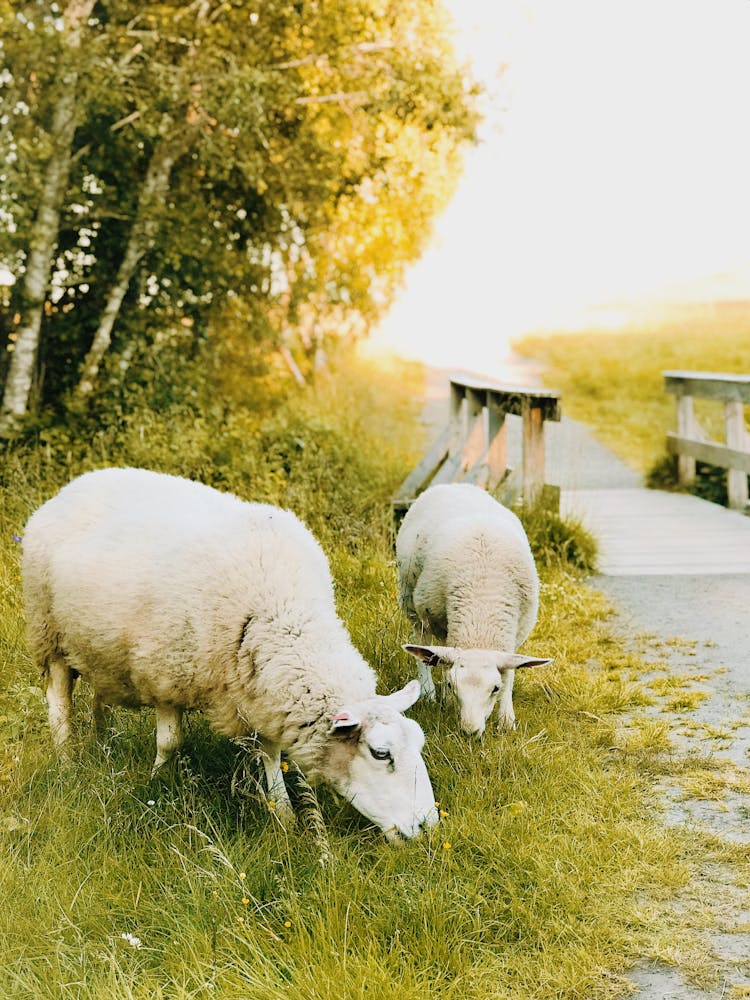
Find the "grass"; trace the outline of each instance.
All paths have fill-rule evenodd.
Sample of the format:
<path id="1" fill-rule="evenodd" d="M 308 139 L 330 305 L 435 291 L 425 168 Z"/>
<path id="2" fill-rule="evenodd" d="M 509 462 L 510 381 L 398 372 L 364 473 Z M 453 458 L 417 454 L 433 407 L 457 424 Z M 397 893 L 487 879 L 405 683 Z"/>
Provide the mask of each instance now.
<path id="1" fill-rule="evenodd" d="M 684 837 L 659 825 L 652 793 L 670 741 L 663 722 L 642 717 L 623 732 L 622 721 L 642 712 L 652 698 L 638 676 L 648 668 L 610 634 L 610 608 L 563 556 L 586 547 L 579 528 L 568 545 L 562 525 L 535 535 L 543 579 L 540 621 L 525 648 L 555 659 L 551 668 L 519 677 L 515 702 L 520 725 L 512 735 L 490 730 L 481 744 L 459 734 L 451 708 L 418 703 L 412 712 L 427 732 L 425 756 L 445 818 L 430 836 L 393 849 L 350 808 L 324 789 L 318 794 L 329 840 L 329 860 L 302 827 L 285 831 L 258 795 L 232 793 L 232 773 L 243 764 L 239 749 L 213 735 L 199 716 L 191 717 L 185 752 L 171 772 L 151 782 L 152 713 L 115 712 L 112 738 L 100 749 L 87 736 L 90 698 L 85 688 L 77 693 L 79 756 L 65 769 L 51 754 L 42 691 L 25 649 L 18 577 L 18 535 L 29 512 L 73 473 L 100 464 L 141 464 L 194 476 L 247 496 L 291 506 L 313 527 L 332 560 L 342 618 L 388 690 L 412 676 L 413 664 L 400 645 L 411 637 L 397 605 L 388 498 L 421 451 L 414 418 L 420 375 L 414 367 L 386 374 L 349 365 L 310 393 L 293 395 L 254 412 L 238 409 L 228 422 L 152 416 L 88 440 L 21 445 L 5 454 L 0 501 L 0 746 L 0 899 L 0 981 L 3 1000 L 85 1000 L 222 998 L 226 1000 L 325 1000 L 332 998 L 505 1000 L 621 997 L 624 972 L 636 958 L 689 950 L 689 935 L 668 912 L 668 899 L 690 881 L 700 854 Z"/>
<path id="2" fill-rule="evenodd" d="M 677 316 L 674 321 L 635 325 L 618 332 L 594 330 L 571 334 L 536 335 L 523 338 L 514 348 L 545 363 L 544 381 L 561 389 L 564 413 L 589 425 L 598 438 L 634 468 L 647 473 L 665 456 L 665 435 L 675 428 L 675 399 L 664 392 L 662 372 L 671 369 L 700 370 L 750 373 L 750 306 L 723 310 L 697 309 Z M 719 440 L 723 440 L 723 406 L 706 401 L 696 401 L 696 415 Z"/>

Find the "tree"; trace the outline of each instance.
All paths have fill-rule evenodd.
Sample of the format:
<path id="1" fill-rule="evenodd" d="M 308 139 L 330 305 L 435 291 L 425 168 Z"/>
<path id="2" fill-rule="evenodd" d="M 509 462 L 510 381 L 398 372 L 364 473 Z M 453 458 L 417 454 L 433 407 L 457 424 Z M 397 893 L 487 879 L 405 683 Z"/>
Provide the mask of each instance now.
<path id="1" fill-rule="evenodd" d="M 30 231 L 27 260 L 20 290 L 20 317 L 0 411 L 0 435 L 12 432 L 26 413 L 34 375 L 44 303 L 48 285 L 50 267 L 58 242 L 60 213 L 66 193 L 79 111 L 77 100 L 80 51 L 87 21 L 96 0 L 70 0 L 65 9 L 61 22 L 51 28 L 59 34 L 56 72 L 50 86 L 53 110 L 48 134 L 49 148 L 36 215 Z"/>
<path id="2" fill-rule="evenodd" d="M 449 196 L 458 168 L 458 148 L 474 132 L 472 95 L 453 63 L 438 8 L 429 0 L 400 4 L 371 0 L 334 0 L 324 6 L 313 0 L 270 0 L 262 5 L 204 0 L 183 4 L 112 0 L 79 17 L 79 73 L 65 100 L 76 107 L 66 133 L 68 170 L 56 188 L 56 215 L 48 218 L 43 254 L 33 257 L 31 245 L 23 247 L 24 285 L 33 270 L 39 321 L 35 334 L 48 375 L 43 398 L 50 402 L 72 392 L 81 406 L 97 385 L 101 369 L 113 349 L 133 363 L 135 341 L 161 337 L 172 328 L 195 339 L 226 336 L 219 325 L 230 311 L 252 316 L 253 334 L 273 347 L 293 345 L 297 337 L 312 344 L 334 327 L 365 330 L 391 298 L 406 266 L 424 247 L 432 218 Z M 70 51 L 72 15 L 85 1 L 76 0 L 55 23 L 52 42 L 54 72 L 39 90 L 32 117 L 38 135 L 52 134 L 45 124 L 57 116 L 59 87 Z M 24 384 L 8 373 L 6 392 L 16 419 L 24 413 L 37 349 L 19 351 L 20 329 L 11 362 L 28 373 Z M 18 37 L 10 64 L 22 65 L 29 40 Z M 37 218 L 52 186 L 40 182 Z"/>

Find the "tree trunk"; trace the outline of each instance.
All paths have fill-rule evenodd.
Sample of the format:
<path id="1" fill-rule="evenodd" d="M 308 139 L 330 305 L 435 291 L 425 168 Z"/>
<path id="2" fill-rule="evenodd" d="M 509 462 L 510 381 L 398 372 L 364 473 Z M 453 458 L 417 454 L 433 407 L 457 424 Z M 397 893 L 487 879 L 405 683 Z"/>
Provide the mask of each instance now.
<path id="1" fill-rule="evenodd" d="M 59 235 L 59 219 L 67 188 L 71 162 L 72 146 L 77 125 L 77 90 L 82 34 L 94 5 L 94 0 L 71 0 L 65 11 L 61 54 L 54 90 L 57 96 L 50 129 L 51 155 L 45 169 L 40 202 L 29 239 L 30 249 L 20 293 L 21 302 L 20 321 L 7 375 L 0 415 L 0 435 L 7 436 L 14 433 L 27 413 L 34 378 L 44 304 L 52 265 Z"/>
<path id="2" fill-rule="evenodd" d="M 94 388 L 100 365 L 111 343 L 112 330 L 128 288 L 139 262 L 152 246 L 158 226 L 155 212 L 164 200 L 168 191 L 171 171 L 176 159 L 189 144 L 189 140 L 176 141 L 162 138 L 159 142 L 150 162 L 140 195 L 135 219 L 117 275 L 111 288 L 90 348 L 82 364 L 82 374 L 75 391 L 75 398 L 80 401 L 86 398 Z"/>

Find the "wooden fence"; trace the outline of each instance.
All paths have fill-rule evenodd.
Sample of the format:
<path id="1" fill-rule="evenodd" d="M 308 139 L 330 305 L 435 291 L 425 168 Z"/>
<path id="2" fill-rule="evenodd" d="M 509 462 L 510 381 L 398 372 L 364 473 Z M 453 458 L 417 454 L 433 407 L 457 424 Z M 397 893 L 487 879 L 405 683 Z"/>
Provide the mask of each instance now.
<path id="1" fill-rule="evenodd" d="M 399 487 L 392 504 L 397 519 L 405 512 L 421 490 L 430 485 L 460 481 L 473 483 L 493 491 L 507 505 L 522 495 L 525 503 L 534 503 L 543 493 L 552 507 L 559 508 L 559 489 L 545 485 L 545 454 L 544 423 L 548 420 L 560 421 L 559 394 L 553 390 L 519 388 L 490 382 L 452 379 L 450 383 L 449 417 L 447 425 L 419 463 Z M 508 439 L 506 417 L 510 414 L 521 416 L 522 423 L 522 457 L 520 469 L 510 469 L 508 463 Z"/>
<path id="2" fill-rule="evenodd" d="M 744 406 L 750 404 L 750 375 L 736 375 L 708 372 L 686 371 L 668 371 L 663 373 L 666 391 L 675 395 L 677 404 L 677 434 L 667 434 L 667 450 L 678 457 L 678 473 L 680 484 L 689 485 L 695 480 L 696 460 L 727 469 L 728 507 L 744 511 L 748 504 L 748 476 L 750 472 L 750 435 L 745 427 Z M 694 398 L 706 399 L 724 403 L 725 442 L 718 442 L 710 438 L 696 418 L 694 411 Z"/>

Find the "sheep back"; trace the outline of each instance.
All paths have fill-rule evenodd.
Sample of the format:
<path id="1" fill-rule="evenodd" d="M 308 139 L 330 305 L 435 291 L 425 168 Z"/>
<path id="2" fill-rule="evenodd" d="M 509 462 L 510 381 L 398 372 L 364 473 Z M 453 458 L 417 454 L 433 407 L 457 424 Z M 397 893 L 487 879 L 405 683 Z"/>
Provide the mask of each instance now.
<path id="1" fill-rule="evenodd" d="M 413 622 L 425 624 L 438 640 L 458 647 L 515 650 L 525 640 L 533 627 L 538 613 L 539 579 L 527 537 L 518 517 L 480 488 L 467 484 L 445 484 L 429 488 L 415 500 L 402 522 L 396 545 L 400 599 L 403 609 Z"/>
<path id="2" fill-rule="evenodd" d="M 188 480 L 138 469 L 105 469 L 83 475 L 66 486 L 29 519 L 24 535 L 23 576 L 30 650 L 44 670 L 51 657 L 62 654 L 106 703 L 135 706 L 164 704 L 204 710 L 216 730 L 231 737 L 254 730 L 284 747 L 298 735 L 300 720 L 319 718 L 329 705 L 368 697 L 376 691 L 374 674 L 353 646 L 335 611 L 333 585 L 326 556 L 307 528 L 290 512 L 268 505 L 251 503 Z"/>

